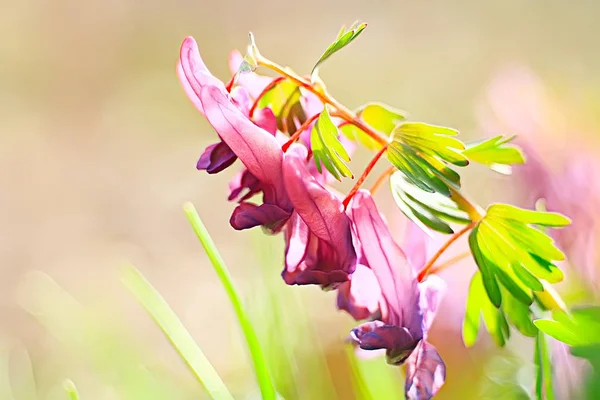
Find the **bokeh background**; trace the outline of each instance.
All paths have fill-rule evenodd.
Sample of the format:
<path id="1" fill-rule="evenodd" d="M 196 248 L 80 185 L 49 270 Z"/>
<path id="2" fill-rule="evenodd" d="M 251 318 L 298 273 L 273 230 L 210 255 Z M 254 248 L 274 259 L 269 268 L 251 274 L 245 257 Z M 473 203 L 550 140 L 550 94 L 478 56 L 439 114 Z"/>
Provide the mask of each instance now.
<path id="1" fill-rule="evenodd" d="M 186 35 L 194 36 L 211 71 L 226 82 L 230 77 L 226 59 L 231 49 L 245 49 L 248 31 L 253 31 L 262 54 L 305 75 L 342 26 L 358 19 L 370 24 L 359 40 L 329 60 L 320 73 L 332 94 L 352 109 L 374 99 L 408 111 L 414 119 L 458 128 L 468 141 L 499 134 L 517 134 L 535 162 L 507 178 L 474 166 L 464 173 L 466 191 L 478 202 L 510 201 L 532 207 L 536 195 L 557 196 L 556 204 L 581 222 L 566 241 L 582 259 L 565 265 L 569 279 L 559 290 L 572 304 L 593 301 L 597 269 L 595 265 L 596 161 L 600 128 L 600 25 L 596 24 L 600 8 L 598 1 L 429 1 L 274 1 L 108 0 L 103 2 L 30 0 L 0 4 L 0 399 L 62 399 L 62 380 L 72 378 L 84 399 L 202 399 L 205 394 L 161 332 L 120 282 L 122 264 L 133 262 L 165 297 L 239 399 L 259 398 L 237 324 L 224 292 L 182 212 L 181 204 L 193 200 L 232 272 L 259 327 L 287 399 L 361 399 L 355 387 L 344 340 L 353 322 L 334 308 L 335 295 L 310 287 L 286 287 L 280 280 L 282 237 L 265 237 L 260 231 L 236 232 L 227 224 L 233 205 L 226 201 L 227 183 L 234 170 L 213 177 L 194 169 L 198 156 L 216 135 L 183 94 L 175 73 L 179 45 Z M 439 399 L 518 398 L 533 382 L 531 343 L 515 335 L 510 347 L 500 351 L 485 334 L 473 349 L 465 350 L 460 335 L 466 289 L 475 266 L 469 259 L 442 274 L 451 287 L 430 337 L 448 364 L 448 379 Z M 394 230 L 402 237 L 404 220 L 386 189 L 376 195 Z M 363 150 L 353 158 L 352 169 L 359 172 L 369 156 Z M 571 173 L 564 170 L 584 157 L 589 163 Z M 450 250 L 448 258 L 467 249 L 463 241 Z M 402 386 L 401 372 L 387 367 L 380 374 L 393 374 Z M 560 398 L 577 398 L 565 389 Z M 402 398 L 390 390 L 388 398 Z"/>

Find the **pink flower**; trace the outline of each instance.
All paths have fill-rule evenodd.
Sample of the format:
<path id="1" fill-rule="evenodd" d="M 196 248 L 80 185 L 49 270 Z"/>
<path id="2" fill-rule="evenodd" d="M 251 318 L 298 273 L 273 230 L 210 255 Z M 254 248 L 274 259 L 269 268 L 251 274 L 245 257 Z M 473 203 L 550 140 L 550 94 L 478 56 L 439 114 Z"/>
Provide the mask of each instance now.
<path id="1" fill-rule="evenodd" d="M 287 284 L 318 284 L 325 288 L 336 287 L 339 283 L 347 281 L 355 270 L 357 257 L 352 242 L 351 223 L 340 200 L 323 186 L 308 170 L 305 160 L 306 150 L 299 145 L 300 152 L 288 152 L 285 157 L 283 170 L 286 190 L 295 210 L 285 229 L 286 248 L 285 267 L 282 275 Z"/>
<path id="2" fill-rule="evenodd" d="M 445 379 L 445 364 L 435 348 L 426 341 L 427 334 L 445 290 L 445 284 L 439 277 L 431 276 L 422 283 L 417 282 L 415 270 L 404 253 L 394 241 L 369 192 L 360 189 L 352 200 L 350 213 L 354 223 L 357 237 L 366 263 L 373 273 L 381 290 L 380 309 L 376 320 L 364 323 L 352 330 L 351 339 L 363 350 L 374 350 L 385 349 L 389 364 L 398 365 L 407 362 L 407 378 L 405 386 L 407 397 L 413 399 L 429 399 L 434 396 L 443 384 Z M 367 289 L 373 291 L 374 296 L 378 294 L 370 284 Z"/>

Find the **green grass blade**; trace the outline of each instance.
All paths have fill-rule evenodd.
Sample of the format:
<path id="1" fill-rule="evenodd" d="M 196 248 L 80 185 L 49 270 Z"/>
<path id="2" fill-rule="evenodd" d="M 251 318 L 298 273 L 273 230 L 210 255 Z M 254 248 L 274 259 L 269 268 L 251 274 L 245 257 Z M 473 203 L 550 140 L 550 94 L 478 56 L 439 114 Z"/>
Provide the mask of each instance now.
<path id="1" fill-rule="evenodd" d="M 262 395 L 263 399 L 269 400 L 278 398 L 269 371 L 267 361 L 263 353 L 256 333 L 251 323 L 250 317 L 245 310 L 244 305 L 225 264 L 212 239 L 193 205 L 189 202 L 184 204 L 184 211 L 191 225 L 199 239 L 217 274 L 231 302 L 245 337 L 252 358 L 257 379 Z"/>
<path id="2" fill-rule="evenodd" d="M 123 274 L 122 280 L 129 289 L 160 327 L 213 399 L 233 400 L 233 397 L 211 364 L 182 323 L 164 299 L 134 266 L 128 266 Z"/>
<path id="3" fill-rule="evenodd" d="M 74 382 L 69 379 L 68 379 L 63 382 L 63 387 L 68 396 L 68 400 L 78 400 L 80 399 L 79 394 L 75 385 Z"/>

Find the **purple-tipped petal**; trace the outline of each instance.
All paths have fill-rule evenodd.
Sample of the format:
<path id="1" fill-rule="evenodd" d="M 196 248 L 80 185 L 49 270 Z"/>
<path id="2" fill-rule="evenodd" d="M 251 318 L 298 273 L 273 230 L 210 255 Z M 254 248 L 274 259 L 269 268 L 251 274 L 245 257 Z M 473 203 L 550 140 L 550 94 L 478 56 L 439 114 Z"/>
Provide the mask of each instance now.
<path id="1" fill-rule="evenodd" d="M 288 218 L 289 217 L 289 213 L 275 205 L 269 204 L 263 204 L 259 206 L 249 203 L 241 203 L 234 211 L 230 219 L 230 223 L 234 229 L 239 230 L 248 229 L 257 226 L 263 226 L 268 230 L 274 232 L 279 231 Z"/>
<path id="2" fill-rule="evenodd" d="M 260 183 L 256 177 L 246 169 L 244 169 L 237 174 L 236 174 L 229 184 L 230 194 L 228 198 L 229 201 L 234 201 L 242 202 L 250 198 L 262 190 Z M 246 188 L 247 192 L 242 196 L 241 195 Z"/>
<path id="3" fill-rule="evenodd" d="M 291 149 L 284 158 L 283 169 L 286 191 L 295 211 L 307 226 L 310 232 L 308 251 L 304 261 L 305 265 L 301 267 L 303 273 L 295 277 L 295 284 L 305 284 L 316 283 L 330 288 L 348 280 L 350 274 L 354 272 L 357 260 L 356 252 L 353 246 L 350 220 L 344 211 L 343 204 L 337 197 L 322 186 L 310 173 L 306 166 L 305 158 Z"/>
<path id="4" fill-rule="evenodd" d="M 354 272 L 351 276 L 351 280 L 340 285 L 338 289 L 337 304 L 338 309 L 347 311 L 355 320 L 363 320 L 369 318 L 379 311 L 379 304 L 382 295 L 380 287 L 372 270 L 364 265 L 358 264 Z"/>
<path id="5" fill-rule="evenodd" d="M 204 114 L 204 108 L 200 100 L 200 93 L 202 88 L 206 86 L 214 86 L 225 93 L 225 88 L 224 83 L 212 75 L 204 63 L 200 55 L 196 41 L 191 37 L 187 37 L 183 42 L 180 49 L 180 59 L 177 66 L 177 72 L 184 90 L 194 105 Z"/>
<path id="6" fill-rule="evenodd" d="M 207 147 L 199 159 L 196 166 L 198 170 L 205 170 L 210 174 L 215 174 L 225 169 L 231 165 L 236 161 L 237 157 L 225 143 L 221 142 L 214 144 Z"/>
<path id="7" fill-rule="evenodd" d="M 441 357 L 434 346 L 423 340 L 419 344 L 408 360 L 407 365 L 405 387 L 406 398 L 410 400 L 428 400 L 435 396 L 443 385 L 446 378 L 446 367 Z"/>
<path id="8" fill-rule="evenodd" d="M 258 127 L 237 109 L 222 91 L 215 87 L 205 87 L 200 96 L 206 117 L 215 130 L 223 140 L 232 150 L 254 176 L 262 183 L 272 186 L 277 200 L 284 201 L 285 193 L 282 178 L 282 167 L 283 153 L 280 146 L 272 135 L 263 129 Z"/>
<path id="9" fill-rule="evenodd" d="M 388 362 L 393 365 L 401 365 L 411 354 L 420 340 L 416 340 L 406 328 L 392 325 L 387 325 L 381 321 L 373 321 L 361 325 L 351 331 L 351 337 L 359 346 L 362 350 L 371 350 L 386 349 L 386 355 Z"/>
<path id="10" fill-rule="evenodd" d="M 416 341 L 420 340 L 423 336 L 422 325 L 422 319 L 419 307 L 419 292 L 414 271 L 411 267 L 404 253 L 394 241 L 369 192 L 364 190 L 359 190 L 354 196 L 351 207 L 351 213 L 356 229 L 356 234 L 362 245 L 362 252 L 373 271 L 380 285 L 387 309 L 382 308 L 382 320 L 388 324 L 407 328 Z"/>

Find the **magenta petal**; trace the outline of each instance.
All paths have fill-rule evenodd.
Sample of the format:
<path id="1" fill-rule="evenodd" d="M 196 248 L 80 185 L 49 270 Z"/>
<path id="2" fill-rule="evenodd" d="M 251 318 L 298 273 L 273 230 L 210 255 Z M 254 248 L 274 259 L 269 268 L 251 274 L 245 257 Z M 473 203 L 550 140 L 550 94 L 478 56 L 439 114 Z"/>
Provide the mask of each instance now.
<path id="1" fill-rule="evenodd" d="M 362 245 L 362 253 L 373 271 L 381 287 L 383 297 L 387 306 L 386 315 L 382 315 L 382 320 L 388 324 L 407 328 L 416 340 L 420 340 L 423 336 L 422 325 L 422 319 L 419 307 L 419 291 L 415 274 L 403 252 L 393 240 L 390 231 L 381 216 L 369 192 L 364 190 L 359 190 L 353 198 L 351 209 L 352 218 L 355 224 L 357 236 Z"/>
<path id="2" fill-rule="evenodd" d="M 207 68 L 202 59 L 199 52 L 196 41 L 191 37 L 187 37 L 182 43 L 180 51 L 180 59 L 177 67 L 177 71 L 184 90 L 192 102 L 200 111 L 204 113 L 204 108 L 199 100 L 202 87 L 209 86 L 214 86 L 225 93 L 225 86 L 220 80 L 213 76 Z"/>
<path id="3" fill-rule="evenodd" d="M 229 184 L 230 194 L 228 198 L 229 202 L 235 200 L 239 202 L 245 201 L 261 191 L 261 187 L 260 183 L 256 177 L 246 169 L 244 169 L 237 174 L 236 174 Z M 245 189 L 248 191 L 241 197 L 240 196 Z"/>
<path id="4" fill-rule="evenodd" d="M 359 263 L 351 277 L 351 280 L 340 285 L 338 289 L 337 304 L 338 309 L 347 311 L 354 319 L 359 320 L 367 319 L 376 313 L 379 309 L 379 302 L 381 298 L 381 290 L 376 278 L 371 269 Z"/>
<path id="5" fill-rule="evenodd" d="M 269 204 L 263 204 L 259 206 L 249 203 L 241 203 L 234 211 L 230 219 L 230 223 L 234 229 L 239 230 L 248 229 L 257 226 L 263 226 L 268 230 L 274 232 L 279 231 L 288 218 L 290 213 L 275 205 Z"/>
<path id="6" fill-rule="evenodd" d="M 251 101 L 248 93 L 245 88 L 241 87 L 236 87 L 231 90 L 230 96 L 233 102 L 242 113 L 242 114 L 247 115 L 249 114 L 249 110 L 251 106 Z"/>
<path id="7" fill-rule="evenodd" d="M 282 179 L 282 165 L 283 153 L 280 146 L 272 135 L 257 126 L 238 110 L 222 91 L 214 87 L 205 87 L 202 91 L 200 98 L 205 111 L 206 117 L 215 130 L 223 140 L 232 150 L 248 169 L 261 183 L 271 185 L 279 196 L 285 196 Z"/>
<path id="8" fill-rule="evenodd" d="M 236 161 L 237 157 L 225 143 L 220 142 L 215 144 L 214 144 L 207 147 L 199 159 L 196 166 L 198 170 L 205 170 L 210 174 L 218 173 L 231 165 Z"/>
<path id="9" fill-rule="evenodd" d="M 406 328 L 386 324 L 380 321 L 374 321 L 363 324 L 352 330 L 351 335 L 352 339 L 359 345 L 361 349 L 370 350 L 386 349 L 386 355 L 389 363 L 393 365 L 400 365 L 409 357 L 415 348 L 418 342 L 410 333 Z"/>
<path id="10" fill-rule="evenodd" d="M 273 112 L 270 108 L 262 108 L 254 113 L 254 123 L 268 132 L 275 136 L 277 132 L 277 121 L 276 117 Z"/>
<path id="11" fill-rule="evenodd" d="M 408 360 L 407 365 L 405 388 L 406 398 L 410 400 L 428 400 L 436 395 L 445 382 L 446 376 L 446 367 L 444 362 L 434 346 L 423 340 L 419 344 Z"/>

